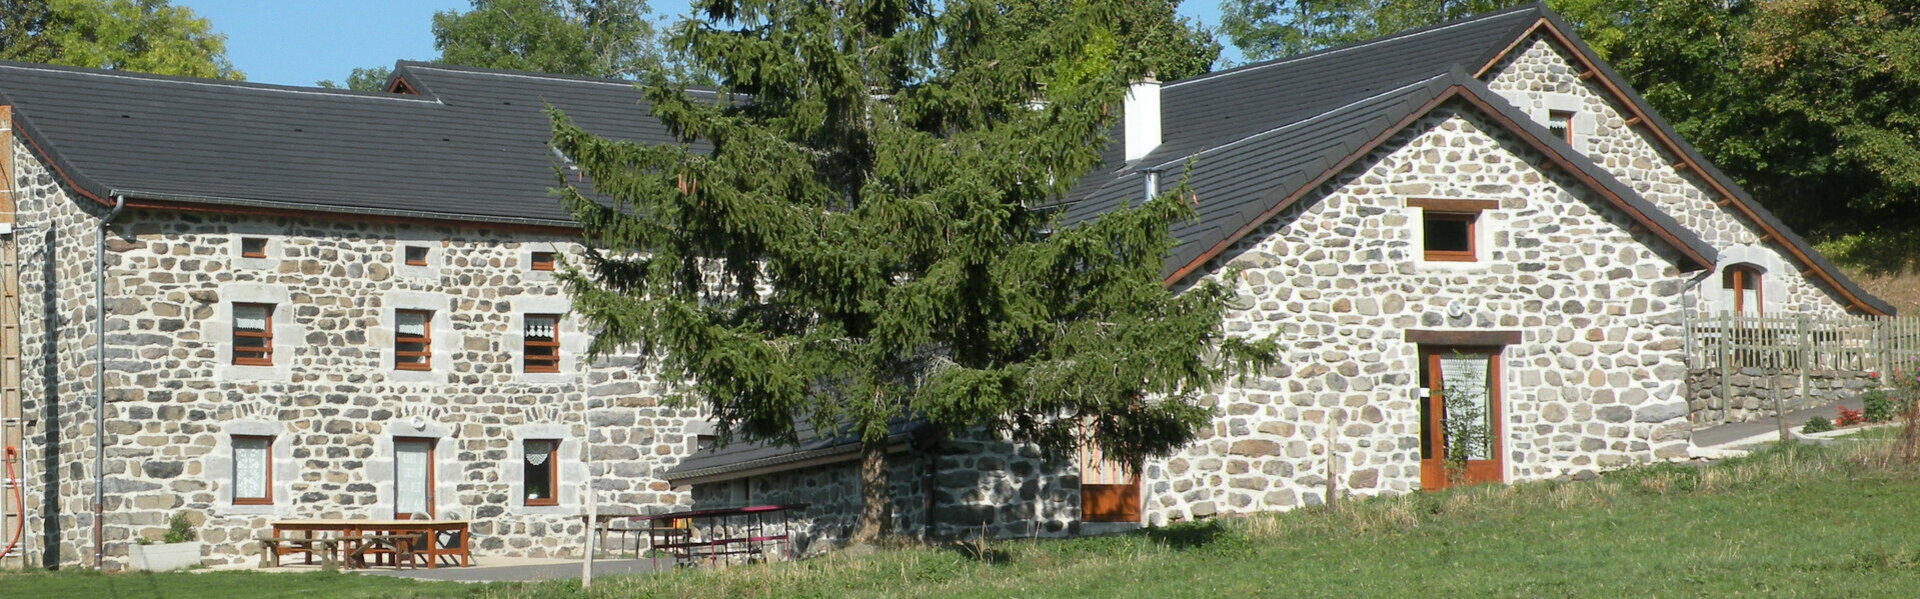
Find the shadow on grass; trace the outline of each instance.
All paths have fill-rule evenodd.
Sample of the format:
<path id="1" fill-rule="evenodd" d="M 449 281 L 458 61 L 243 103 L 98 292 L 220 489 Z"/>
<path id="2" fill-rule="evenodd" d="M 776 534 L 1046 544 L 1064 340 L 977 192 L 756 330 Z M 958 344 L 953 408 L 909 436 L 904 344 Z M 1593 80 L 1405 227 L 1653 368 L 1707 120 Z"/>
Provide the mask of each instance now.
<path id="1" fill-rule="evenodd" d="M 1203 522 L 1177 525 L 1161 528 L 1146 529 L 1143 533 L 1149 540 L 1175 550 L 1185 550 L 1205 548 L 1221 541 L 1228 537 L 1231 533 L 1220 519 Z"/>

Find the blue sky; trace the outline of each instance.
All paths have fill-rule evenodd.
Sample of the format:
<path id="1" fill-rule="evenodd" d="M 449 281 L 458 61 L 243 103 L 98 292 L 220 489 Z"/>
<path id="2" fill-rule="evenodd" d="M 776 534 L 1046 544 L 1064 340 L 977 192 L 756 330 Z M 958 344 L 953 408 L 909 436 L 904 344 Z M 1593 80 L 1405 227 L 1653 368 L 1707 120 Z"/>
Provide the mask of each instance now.
<path id="1" fill-rule="evenodd" d="M 433 12 L 469 9 L 467 0 L 171 0 L 174 5 L 185 6 L 211 21 L 214 29 L 226 35 L 228 56 L 249 81 L 306 86 L 323 79 L 343 80 L 353 67 L 390 65 L 397 59 L 430 59 L 435 57 L 429 23 Z M 1183 0 L 1179 13 L 1211 26 L 1218 23 L 1218 0 Z M 655 14 L 679 16 L 688 13 L 686 0 L 651 0 Z"/>

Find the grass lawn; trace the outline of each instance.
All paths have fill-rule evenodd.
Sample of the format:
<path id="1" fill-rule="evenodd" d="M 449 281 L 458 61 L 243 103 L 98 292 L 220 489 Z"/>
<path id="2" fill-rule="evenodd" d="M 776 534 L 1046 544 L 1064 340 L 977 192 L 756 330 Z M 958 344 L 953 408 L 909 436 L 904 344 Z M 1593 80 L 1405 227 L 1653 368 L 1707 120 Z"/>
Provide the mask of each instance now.
<path id="1" fill-rule="evenodd" d="M 1899 435 L 1901 429 L 1898 426 L 1867 429 L 1836 437 L 1840 439 L 1855 440 L 1887 440 L 1896 439 Z"/>
<path id="2" fill-rule="evenodd" d="M 162 573 L 132 573 L 107 575 L 84 570 L 64 570 L 56 572 L 0 575 L 0 599 L 349 599 L 372 598 L 471 598 L 476 589 L 460 583 L 426 583 L 388 577 L 338 573 L 265 573 L 242 571 L 197 571 Z"/>
<path id="3" fill-rule="evenodd" d="M 603 579 L 587 594 L 568 582 L 451 587 L 398 585 L 385 579 L 227 574 L 0 577 L 0 593 L 25 597 L 282 597 L 469 597 L 473 599 L 679 597 L 911 597 L 915 599 L 1026 597 L 1410 597 L 1913 597 L 1920 585 L 1920 469 L 1886 460 L 1885 442 L 1778 449 L 1704 468 L 1665 464 L 1619 472 L 1596 481 L 1496 486 L 1351 502 L 1337 512 L 1313 509 L 1268 516 L 1228 519 L 1105 538 L 998 542 L 955 548 L 906 547 L 769 566 Z"/>

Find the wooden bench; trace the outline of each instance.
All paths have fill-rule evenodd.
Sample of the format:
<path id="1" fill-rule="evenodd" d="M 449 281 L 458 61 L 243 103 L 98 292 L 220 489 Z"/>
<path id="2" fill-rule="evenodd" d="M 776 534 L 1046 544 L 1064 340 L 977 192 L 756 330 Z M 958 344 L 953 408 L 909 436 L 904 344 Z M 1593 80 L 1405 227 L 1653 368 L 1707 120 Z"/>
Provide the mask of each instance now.
<path id="1" fill-rule="evenodd" d="M 368 568 L 367 555 L 387 555 L 391 557 L 393 566 L 398 569 L 404 565 L 418 569 L 418 562 L 422 557 L 415 547 L 425 540 L 426 534 L 383 534 L 352 537 L 348 539 L 354 542 L 345 559 L 347 568 Z"/>
<path id="2" fill-rule="evenodd" d="M 257 538 L 261 543 L 261 559 L 259 567 L 264 568 L 280 566 L 280 556 L 284 553 L 303 552 L 307 554 L 306 559 L 309 564 L 314 554 L 321 556 L 323 568 L 330 570 L 337 569 L 336 556 L 341 543 L 344 539 L 336 538 L 280 537 L 271 536 Z"/>

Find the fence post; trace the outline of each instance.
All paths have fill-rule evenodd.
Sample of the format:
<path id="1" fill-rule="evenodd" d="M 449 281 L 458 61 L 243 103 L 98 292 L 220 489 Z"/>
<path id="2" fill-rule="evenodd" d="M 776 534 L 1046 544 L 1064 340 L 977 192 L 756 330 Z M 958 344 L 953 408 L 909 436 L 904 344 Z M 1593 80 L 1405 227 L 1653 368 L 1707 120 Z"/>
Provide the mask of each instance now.
<path id="1" fill-rule="evenodd" d="M 1720 317 L 1719 329 L 1718 358 L 1720 371 L 1719 376 L 1720 393 L 1717 401 L 1721 419 L 1727 419 L 1730 415 L 1731 395 L 1730 372 L 1731 358 L 1730 346 L 1735 335 L 1731 325 L 1733 321 L 1731 315 L 1723 312 Z"/>
<path id="2" fill-rule="evenodd" d="M 1813 342 L 1807 314 L 1799 314 L 1796 318 L 1796 326 L 1799 339 L 1797 360 L 1799 372 L 1799 393 L 1804 405 L 1810 394 L 1810 388 L 1809 371 L 1812 366 L 1811 360 L 1813 356 Z"/>

